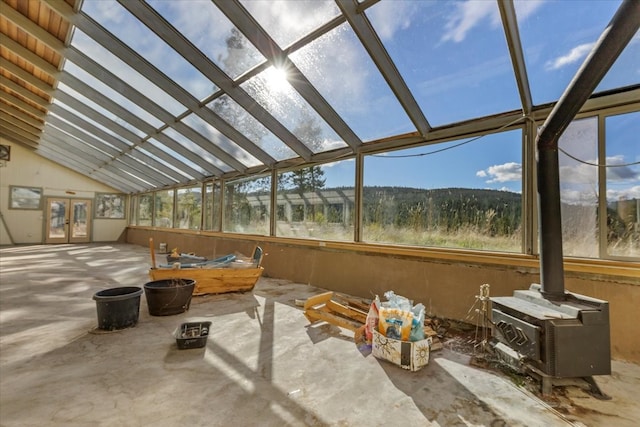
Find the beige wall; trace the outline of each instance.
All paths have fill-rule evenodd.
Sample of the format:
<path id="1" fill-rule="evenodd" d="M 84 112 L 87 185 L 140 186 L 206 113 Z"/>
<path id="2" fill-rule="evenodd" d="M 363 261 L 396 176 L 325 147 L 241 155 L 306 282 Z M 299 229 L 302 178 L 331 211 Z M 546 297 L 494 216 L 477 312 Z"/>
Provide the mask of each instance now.
<path id="1" fill-rule="evenodd" d="M 0 208 L 6 227 L 0 222 L 0 245 L 11 244 L 10 236 L 15 244 L 38 243 L 44 242 L 44 230 L 45 212 L 41 210 L 21 210 L 9 209 L 9 190 L 10 186 L 38 187 L 43 189 L 43 202 L 45 197 L 52 196 L 74 198 L 82 198 L 94 200 L 96 193 L 104 192 L 109 193 L 119 193 L 119 191 L 101 183 L 90 179 L 82 175 L 48 160 L 19 145 L 0 138 L 0 143 L 11 146 L 11 160 L 7 162 L 5 166 L 0 167 Z M 92 241 L 117 241 L 127 226 L 127 220 L 100 219 L 93 220 L 92 233 Z"/>
<path id="2" fill-rule="evenodd" d="M 539 283 L 539 266 L 537 258 L 520 255 L 461 256 L 452 251 L 442 251 L 441 259 L 435 250 L 421 257 L 420 250 L 409 256 L 394 248 L 384 253 L 384 249 L 366 250 L 366 245 L 336 244 L 296 241 L 252 236 L 233 238 L 203 233 L 132 227 L 127 229 L 126 241 L 148 247 L 149 238 L 153 236 L 155 249 L 162 243 L 167 243 L 169 250 L 175 247 L 182 252 L 192 252 L 202 256 L 212 257 L 237 252 L 249 255 L 256 242 L 266 251 L 264 260 L 265 276 L 285 279 L 363 297 L 371 298 L 390 290 L 424 304 L 431 316 L 460 320 L 475 324 L 475 312 L 469 313 L 482 284 L 489 283 L 491 296 L 512 296 L 515 289 L 526 289 L 533 283 Z M 640 363 L 640 267 L 640 263 L 603 263 L 596 261 L 583 263 L 568 263 L 565 269 L 565 285 L 567 290 L 608 301 L 610 306 L 611 346 L 612 358 Z M 158 263 L 166 260 L 165 255 L 157 255 Z"/>

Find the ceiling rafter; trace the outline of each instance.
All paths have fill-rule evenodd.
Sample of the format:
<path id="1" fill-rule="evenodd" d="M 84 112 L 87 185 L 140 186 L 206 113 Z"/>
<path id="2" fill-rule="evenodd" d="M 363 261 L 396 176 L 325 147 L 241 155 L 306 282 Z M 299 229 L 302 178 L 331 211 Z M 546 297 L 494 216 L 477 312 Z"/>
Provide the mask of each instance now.
<path id="1" fill-rule="evenodd" d="M 351 147 L 354 152 L 362 145 L 362 141 L 344 121 L 306 77 L 290 59 L 278 45 L 237 0 L 212 0 L 216 5 L 273 66 L 285 69 L 289 75 L 289 83 L 338 135 Z"/>
<path id="2" fill-rule="evenodd" d="M 311 159 L 312 151 L 240 87 L 217 66 L 180 33 L 168 23 L 149 6 L 143 2 L 118 0 L 123 6 L 170 46 L 184 57 L 189 59 L 191 64 L 242 107 L 300 156 L 306 160 Z"/>
<path id="3" fill-rule="evenodd" d="M 409 89 L 397 68 L 374 30 L 364 13 L 360 11 L 360 4 L 355 0 L 335 0 L 346 17 L 347 20 L 374 62 L 409 117 L 420 134 L 425 137 L 431 128 L 421 109 Z"/>
<path id="4" fill-rule="evenodd" d="M 151 64 L 145 59 L 107 31 L 89 17 L 81 13 L 76 21 L 78 28 L 84 32 L 121 60 L 167 92 L 191 111 L 220 131 L 225 136 L 268 166 L 273 166 L 275 159 L 239 132 L 211 110 L 205 107 L 186 90 Z"/>
<path id="5" fill-rule="evenodd" d="M 222 162 L 228 165 L 235 170 L 242 172 L 246 170 L 246 166 L 216 145 L 212 143 L 196 131 L 189 128 L 181 122 L 177 122 L 175 117 L 170 113 L 147 97 L 138 90 L 107 70 L 75 48 L 71 46 L 67 54 L 67 59 L 80 66 L 94 77 L 101 81 L 108 86 L 121 93 L 132 102 L 157 118 L 166 124 L 182 133 L 188 134 L 189 138 L 203 149 L 209 152 Z"/>
<path id="6" fill-rule="evenodd" d="M 507 43 L 518 88 L 524 114 L 529 115 L 533 109 L 533 102 L 527 74 L 523 51 L 519 33 L 515 9 L 513 0 L 505 0 L 497 2 L 500 13 Z"/>

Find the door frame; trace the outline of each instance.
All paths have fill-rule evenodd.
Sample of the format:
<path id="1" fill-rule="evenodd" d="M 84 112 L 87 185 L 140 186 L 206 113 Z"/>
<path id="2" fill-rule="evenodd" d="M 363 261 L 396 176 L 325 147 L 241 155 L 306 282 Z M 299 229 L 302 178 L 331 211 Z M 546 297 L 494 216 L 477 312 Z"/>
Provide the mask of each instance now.
<path id="1" fill-rule="evenodd" d="M 49 196 L 45 198 L 44 214 L 44 244 L 91 243 L 91 235 L 93 212 L 92 199 Z M 60 201 L 64 203 L 66 207 L 63 228 L 64 226 L 64 237 L 50 237 L 51 215 L 51 203 L 55 201 Z M 83 202 L 87 206 L 86 219 L 86 235 L 80 236 L 74 236 L 72 225 L 72 216 L 74 213 L 74 203 Z"/>

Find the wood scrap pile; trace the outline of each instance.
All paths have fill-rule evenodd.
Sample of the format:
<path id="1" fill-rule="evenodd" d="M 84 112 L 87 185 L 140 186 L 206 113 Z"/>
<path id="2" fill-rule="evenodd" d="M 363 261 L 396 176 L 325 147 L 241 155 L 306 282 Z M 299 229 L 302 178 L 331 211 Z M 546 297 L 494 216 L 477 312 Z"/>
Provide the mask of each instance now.
<path id="1" fill-rule="evenodd" d="M 372 301 L 339 293 L 331 292 L 326 292 L 308 298 L 303 304 L 305 317 L 312 323 L 321 322 L 326 322 L 352 331 L 357 335 L 361 334 L 364 329 L 368 312 Z M 431 327 L 432 323 L 432 319 L 426 318 L 424 324 L 425 337 L 432 337 L 431 351 L 435 351 L 443 348 L 437 332 Z"/>

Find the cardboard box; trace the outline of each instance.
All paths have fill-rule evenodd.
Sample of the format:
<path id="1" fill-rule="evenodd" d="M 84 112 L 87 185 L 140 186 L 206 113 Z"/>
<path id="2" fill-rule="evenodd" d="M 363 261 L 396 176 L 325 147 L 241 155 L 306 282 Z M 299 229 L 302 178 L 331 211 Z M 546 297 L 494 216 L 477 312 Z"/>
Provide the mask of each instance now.
<path id="1" fill-rule="evenodd" d="M 372 353 L 376 358 L 386 360 L 410 371 L 417 371 L 429 363 L 430 349 L 432 341 L 431 337 L 418 341 L 402 341 L 385 337 L 376 330 L 373 330 Z"/>

